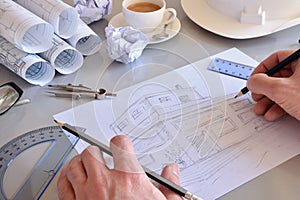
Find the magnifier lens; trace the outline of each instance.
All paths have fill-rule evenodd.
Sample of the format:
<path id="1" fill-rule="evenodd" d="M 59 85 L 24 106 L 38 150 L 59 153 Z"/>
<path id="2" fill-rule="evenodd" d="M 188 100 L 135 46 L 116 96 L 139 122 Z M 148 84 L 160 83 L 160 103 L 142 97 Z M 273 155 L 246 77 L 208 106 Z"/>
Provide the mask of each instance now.
<path id="1" fill-rule="evenodd" d="M 0 115 L 4 113 L 14 105 L 20 98 L 21 93 L 12 85 L 8 84 L 7 84 L 0 87 Z"/>

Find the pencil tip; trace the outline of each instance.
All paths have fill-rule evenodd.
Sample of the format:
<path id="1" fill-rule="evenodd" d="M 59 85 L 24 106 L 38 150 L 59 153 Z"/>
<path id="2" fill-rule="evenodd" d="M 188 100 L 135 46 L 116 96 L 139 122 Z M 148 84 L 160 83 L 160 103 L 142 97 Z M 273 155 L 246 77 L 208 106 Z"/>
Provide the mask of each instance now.
<path id="1" fill-rule="evenodd" d="M 60 122 L 55 119 L 54 118 L 54 122 L 58 124 L 59 126 L 63 126 L 65 124 L 61 122 Z"/>
<path id="2" fill-rule="evenodd" d="M 243 94 L 244 93 L 240 92 L 233 98 L 236 98 L 242 96 Z"/>

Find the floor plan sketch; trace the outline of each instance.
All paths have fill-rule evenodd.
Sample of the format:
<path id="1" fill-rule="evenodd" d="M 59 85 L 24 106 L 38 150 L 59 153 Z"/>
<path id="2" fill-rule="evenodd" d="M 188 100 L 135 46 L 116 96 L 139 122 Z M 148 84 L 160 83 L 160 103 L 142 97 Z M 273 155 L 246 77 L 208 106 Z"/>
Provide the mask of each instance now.
<path id="1" fill-rule="evenodd" d="M 179 165 L 181 185 L 206 200 L 214 200 L 293 157 L 300 153 L 300 136 L 299 131 L 300 123 L 291 117 L 286 116 L 274 122 L 268 122 L 261 116 L 257 116 L 253 111 L 254 102 L 250 94 L 237 98 L 233 98 L 246 83 L 242 80 L 207 70 L 210 60 L 205 59 L 183 67 L 137 84 L 119 91 L 117 97 L 111 101 L 94 101 L 55 115 L 55 119 L 63 121 L 82 127 L 86 127 L 91 136 L 98 140 L 108 143 L 111 138 L 117 135 L 124 134 L 130 138 L 141 164 L 159 173 L 166 164 L 174 162 Z M 251 63 L 247 56 L 235 49 L 231 49 L 216 56 L 226 59 L 244 58 L 241 63 Z"/>
<path id="2" fill-rule="evenodd" d="M 19 5 L 13 1 L 9 0 L 0 0 L 0 33 L 4 38 L 17 47 L 22 50 L 29 53 L 36 53 L 44 51 L 48 49 L 51 45 L 51 40 L 53 36 L 54 30 L 52 26 L 48 23 Z"/>

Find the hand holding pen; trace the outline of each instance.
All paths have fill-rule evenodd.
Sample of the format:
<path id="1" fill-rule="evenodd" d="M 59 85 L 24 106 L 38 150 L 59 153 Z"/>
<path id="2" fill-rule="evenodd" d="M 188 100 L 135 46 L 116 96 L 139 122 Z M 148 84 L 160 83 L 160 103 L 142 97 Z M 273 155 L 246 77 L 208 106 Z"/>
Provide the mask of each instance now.
<path id="1" fill-rule="evenodd" d="M 287 113 L 299 120 L 300 120 L 300 60 L 298 59 L 300 56 L 300 50 L 294 51 L 285 50 L 287 51 L 279 51 L 273 54 L 266 59 L 260 63 L 248 80 L 247 83 L 247 87 L 252 93 L 253 99 L 257 102 L 254 108 L 255 113 L 259 115 L 264 115 L 265 118 L 270 121 L 274 121 Z M 273 72 L 274 67 L 279 65 L 280 64 L 281 68 Z M 282 63 L 285 60 L 292 57 L 292 59 L 288 59 L 289 62 Z M 271 70 L 272 74 L 268 74 Z"/>

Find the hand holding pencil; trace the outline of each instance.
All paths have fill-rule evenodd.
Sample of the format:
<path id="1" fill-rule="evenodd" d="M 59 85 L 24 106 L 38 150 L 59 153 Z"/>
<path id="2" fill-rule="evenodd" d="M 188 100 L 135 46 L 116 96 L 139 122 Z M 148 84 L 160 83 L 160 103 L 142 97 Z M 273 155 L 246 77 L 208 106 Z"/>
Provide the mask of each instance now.
<path id="1" fill-rule="evenodd" d="M 75 199 L 97 199 L 102 200 L 133 199 L 167 199 L 172 194 L 174 200 L 182 198 L 176 194 L 164 188 L 162 192 L 152 184 L 147 176 L 143 173 L 143 169 L 138 164 L 137 160 L 128 139 L 124 138 L 124 136 L 118 136 L 113 139 L 112 152 L 114 155 L 114 169 L 109 169 L 106 165 L 102 153 L 98 147 L 94 146 L 90 146 L 83 152 L 72 159 L 67 167 L 62 170 L 58 183 L 58 192 L 60 200 Z M 179 184 L 179 178 L 175 175 L 174 171 L 178 172 L 178 167 L 175 165 L 170 165 L 165 171 L 166 176 Z M 120 149 L 116 147 L 120 145 Z"/>
<path id="2" fill-rule="evenodd" d="M 60 200 L 77 199 L 94 199 L 111 200 L 128 199 L 132 200 L 137 199 L 147 199 L 164 200 L 168 199 L 177 200 L 182 200 L 182 197 L 191 200 L 202 200 L 198 197 L 179 186 L 179 167 L 175 164 L 170 164 L 165 167 L 162 172 L 162 176 L 159 175 L 145 167 L 140 165 L 135 155 L 133 147 L 129 139 L 125 136 L 117 136 L 112 139 L 109 147 L 86 134 L 77 130 L 73 127 L 67 124 L 55 120 L 57 124 L 70 133 L 93 145 L 89 147 L 82 153 L 74 157 L 67 166 L 62 169 L 58 182 L 58 195 Z M 102 152 L 112 156 L 114 161 L 114 169 L 109 169 L 106 164 L 103 158 Z M 149 178 L 158 183 L 158 188 L 151 182 Z"/>
<path id="3" fill-rule="evenodd" d="M 73 158 L 67 167 L 62 170 L 58 183 L 58 191 L 60 200 L 69 199 L 167 199 L 180 200 L 183 196 L 189 199 L 202 199 L 195 196 L 183 188 L 179 186 L 178 168 L 175 164 L 169 165 L 164 169 L 161 176 L 158 175 L 139 165 L 136 159 L 131 143 L 122 136 L 118 136 L 112 141 L 111 152 L 109 148 L 101 144 L 97 144 L 84 136 L 85 140 L 99 147 L 103 151 L 110 155 L 113 154 L 115 164 L 118 168 L 112 170 L 107 168 L 101 152 L 95 147 L 90 147 L 81 154 Z M 292 51 L 280 51 L 273 54 L 263 61 L 256 69 L 248 80 L 247 84 L 246 91 L 251 90 L 253 99 L 258 102 L 254 108 L 255 113 L 259 115 L 263 115 L 267 120 L 272 121 L 277 119 L 287 113 L 299 120 L 300 120 L 300 60 L 298 59 L 300 50 L 294 52 Z M 168 187 L 160 185 L 159 188 L 155 187 L 147 176 L 142 172 L 141 167 L 142 167 L 148 176 L 154 175 L 151 179 L 160 181 Z M 71 126 L 58 123 L 64 129 L 80 136 Z M 120 152 L 114 147 L 120 147 L 119 151 L 126 150 L 131 156 L 124 158 Z M 289 63 L 284 61 L 291 57 L 293 55 L 292 59 L 288 59 Z M 128 158 L 132 158 L 129 166 Z M 163 179 L 169 179 L 169 182 Z"/>
<path id="4" fill-rule="evenodd" d="M 274 121 L 287 113 L 299 120 L 300 120 L 300 60 L 298 55 L 291 61 L 283 66 L 280 70 L 278 70 L 271 75 L 268 75 L 268 72 L 280 63 L 287 58 L 292 55 L 296 55 L 300 50 L 294 51 L 287 50 L 285 51 L 279 51 L 273 54 L 260 63 L 248 80 L 247 83 L 247 87 L 252 93 L 253 99 L 257 102 L 254 108 L 255 113 L 259 115 L 264 115 L 265 118 L 270 121 Z"/>

